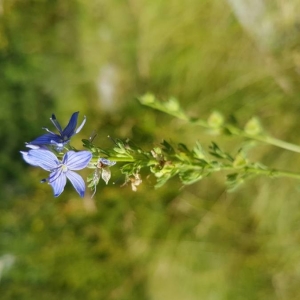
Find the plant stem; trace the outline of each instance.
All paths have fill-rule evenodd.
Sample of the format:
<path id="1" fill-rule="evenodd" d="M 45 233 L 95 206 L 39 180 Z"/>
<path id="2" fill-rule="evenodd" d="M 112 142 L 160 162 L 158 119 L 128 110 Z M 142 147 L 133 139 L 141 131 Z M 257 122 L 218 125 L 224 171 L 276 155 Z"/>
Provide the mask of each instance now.
<path id="1" fill-rule="evenodd" d="M 242 171 L 245 173 L 254 173 L 258 175 L 264 175 L 272 177 L 287 177 L 291 178 L 298 179 L 300 180 L 300 173 L 293 172 L 274 169 L 264 169 L 252 167 L 247 166 L 243 168 L 237 168 L 229 165 L 227 166 L 223 166 L 219 168 L 208 168 L 209 171 L 212 172 L 229 171 L 239 173 Z M 178 164 L 177 166 L 178 168 L 183 167 L 184 169 L 188 169 L 195 170 L 203 171 L 203 167 L 202 166 L 192 165 L 182 165 Z"/>
<path id="2" fill-rule="evenodd" d="M 245 170 L 246 172 L 255 173 L 259 175 L 266 175 L 272 177 L 287 177 L 291 178 L 298 179 L 300 180 L 300 173 L 293 172 L 289 171 L 278 170 L 274 169 L 259 169 L 250 167 L 246 167 Z M 233 168 L 229 168 L 232 170 L 238 171 L 240 169 Z"/>
<path id="3" fill-rule="evenodd" d="M 220 128 L 228 130 L 232 135 L 244 137 L 245 138 L 254 140 L 268 144 L 279 147 L 280 148 L 288 150 L 293 152 L 300 153 L 300 146 L 272 137 L 268 135 L 253 135 L 249 134 L 242 130 L 234 126 L 229 124 L 225 124 Z M 198 125 L 203 127 L 207 129 L 212 128 L 203 120 L 199 120 L 190 122 L 194 125 Z"/>
<path id="4" fill-rule="evenodd" d="M 274 138 L 270 136 L 256 136 L 251 138 L 256 140 L 270 144 L 287 150 L 295 152 L 300 153 L 300 146 L 290 143 Z"/>

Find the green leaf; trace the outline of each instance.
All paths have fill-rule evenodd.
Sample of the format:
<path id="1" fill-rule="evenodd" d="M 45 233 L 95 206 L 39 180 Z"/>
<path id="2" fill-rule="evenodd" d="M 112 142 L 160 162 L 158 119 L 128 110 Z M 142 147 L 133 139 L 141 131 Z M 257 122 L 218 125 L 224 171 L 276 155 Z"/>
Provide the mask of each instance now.
<path id="1" fill-rule="evenodd" d="M 179 173 L 179 177 L 183 184 L 187 184 L 186 185 L 195 183 L 195 182 L 200 180 L 204 178 L 205 177 L 203 173 L 204 172 L 194 171 L 190 171 L 190 170 L 185 172 Z"/>
<path id="2" fill-rule="evenodd" d="M 200 143 L 197 140 L 196 144 L 193 149 L 193 153 L 196 158 L 203 160 L 204 158 L 204 161 L 206 156 L 204 151 Z"/>
<path id="3" fill-rule="evenodd" d="M 221 128 L 223 126 L 224 122 L 224 118 L 222 114 L 217 111 L 214 111 L 209 117 L 207 121 L 207 125 L 208 124 L 210 128 L 215 129 Z"/>
<path id="4" fill-rule="evenodd" d="M 244 153 L 241 151 L 239 151 L 239 152 L 236 156 L 233 162 L 233 167 L 238 168 L 242 168 L 248 165 L 248 162 L 246 158 Z"/>
<path id="5" fill-rule="evenodd" d="M 138 98 L 141 104 L 145 105 L 163 112 L 176 117 L 180 119 L 187 120 L 188 122 L 189 118 L 181 108 L 179 103 L 177 99 L 173 97 L 169 98 L 168 100 L 163 102 L 163 101 L 158 100 L 153 94 L 148 93 Z"/>
<path id="6" fill-rule="evenodd" d="M 179 143 L 178 146 L 178 150 L 187 154 L 191 156 L 191 152 L 187 147 L 185 144 L 181 143 Z"/>
<path id="7" fill-rule="evenodd" d="M 162 140 L 164 141 L 160 144 L 165 147 L 162 149 L 162 150 L 168 154 L 173 155 L 175 154 L 175 151 L 173 147 L 165 140 Z"/>
<path id="8" fill-rule="evenodd" d="M 258 135 L 263 133 L 263 129 L 260 122 L 258 118 L 254 117 L 252 117 L 246 124 L 244 128 L 244 130 L 247 134 L 252 135 Z"/>
<path id="9" fill-rule="evenodd" d="M 212 142 L 209 148 L 210 148 L 210 152 L 209 153 L 214 156 L 218 158 L 221 158 L 229 160 L 231 162 L 235 161 L 234 160 L 228 153 L 224 152 L 220 149 L 216 143 Z"/>

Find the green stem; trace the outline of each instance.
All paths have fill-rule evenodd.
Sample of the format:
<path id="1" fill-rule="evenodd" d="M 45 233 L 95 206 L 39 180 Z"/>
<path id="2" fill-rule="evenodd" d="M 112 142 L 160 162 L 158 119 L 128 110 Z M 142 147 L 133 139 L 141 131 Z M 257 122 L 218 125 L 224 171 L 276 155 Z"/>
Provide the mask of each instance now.
<path id="1" fill-rule="evenodd" d="M 131 157 L 108 157 L 109 160 L 117 162 L 135 162 L 135 159 Z"/>
<path id="2" fill-rule="evenodd" d="M 106 157 L 104 158 L 111 160 L 109 161 L 122 162 L 135 162 L 135 159 L 131 157 L 114 157 L 110 156 L 112 157 Z M 98 161 L 99 157 L 95 158 L 95 156 L 91 161 L 90 163 L 95 163 L 95 165 Z"/>
<path id="3" fill-rule="evenodd" d="M 231 134 L 244 137 L 250 139 L 266 143 L 284 149 L 298 153 L 300 153 L 300 146 L 280 140 L 267 135 L 254 135 L 248 134 L 244 131 L 230 124 L 225 124 L 219 128 L 222 129 L 228 129 Z M 212 128 L 205 120 L 199 119 L 189 118 L 183 113 L 177 111 L 175 112 L 171 111 L 165 107 L 158 101 L 152 95 L 151 102 L 140 99 L 142 104 L 153 108 L 161 111 L 178 118 L 182 120 L 187 121 L 191 124 L 196 125 L 203 127 L 207 129 L 218 129 L 216 128 Z"/>
<path id="4" fill-rule="evenodd" d="M 227 171 L 229 171 L 239 173 L 242 171 L 246 173 L 254 173 L 258 175 L 264 175 L 272 177 L 287 177 L 291 178 L 298 179 L 300 180 L 300 173 L 293 172 L 274 169 L 263 169 L 251 167 L 238 168 L 231 166 L 223 166 L 219 168 L 209 168 L 208 170 L 212 172 Z M 183 165 L 178 164 L 177 166 L 179 170 L 181 168 L 186 169 L 203 171 L 203 167 L 202 166 L 192 165 Z"/>
<path id="5" fill-rule="evenodd" d="M 229 124 L 225 124 L 220 128 L 226 129 L 233 135 L 240 136 L 245 138 L 254 140 L 282 148 L 293 152 L 300 153 L 300 146 L 278 139 L 275 138 L 267 135 L 254 135 L 248 134 L 244 131 L 234 126 Z M 198 121 L 193 121 L 191 122 L 192 124 L 201 126 L 207 129 L 212 129 L 205 121 L 201 120 L 196 120 Z"/>
<path id="6" fill-rule="evenodd" d="M 213 168 L 208 169 L 213 172 L 224 171 L 229 171 L 238 172 L 242 171 L 251 173 L 255 173 L 258 175 L 264 175 L 272 177 L 287 177 L 291 178 L 298 179 L 300 180 L 300 173 L 293 172 L 274 169 L 264 169 L 256 168 L 252 167 L 238 168 L 231 166 L 223 166 L 217 169 Z M 203 170 L 203 166 L 182 164 L 180 161 L 179 163 L 175 163 L 175 168 L 181 169 L 182 168 L 201 171 Z M 108 159 L 112 161 L 121 162 L 135 162 L 135 159 L 133 158 L 128 157 L 124 158 L 116 157 L 109 157 Z M 146 164 L 149 166 L 155 164 L 157 164 L 157 161 L 150 161 Z"/>
<path id="7" fill-rule="evenodd" d="M 222 128 L 225 128 L 230 131 L 233 135 L 241 136 L 246 138 L 251 139 L 269 144 L 284 149 L 295 152 L 300 153 L 300 146 L 290 143 L 277 139 L 267 135 L 253 135 L 249 134 L 242 130 L 231 125 L 226 125 Z"/>
<path id="8" fill-rule="evenodd" d="M 300 153 L 300 146 L 290 143 L 284 141 L 268 136 L 253 136 L 255 137 L 248 136 L 248 138 L 250 138 L 263 142 L 285 149 L 291 151 L 295 152 Z M 245 135 L 246 137 L 246 134 Z"/>
<path id="9" fill-rule="evenodd" d="M 277 170 L 273 169 L 274 170 L 267 169 L 267 170 L 252 168 L 247 168 L 247 171 L 253 173 L 255 173 L 263 175 L 267 175 L 273 177 L 287 177 L 296 179 L 300 179 L 300 173 L 296 173 L 294 172 Z"/>

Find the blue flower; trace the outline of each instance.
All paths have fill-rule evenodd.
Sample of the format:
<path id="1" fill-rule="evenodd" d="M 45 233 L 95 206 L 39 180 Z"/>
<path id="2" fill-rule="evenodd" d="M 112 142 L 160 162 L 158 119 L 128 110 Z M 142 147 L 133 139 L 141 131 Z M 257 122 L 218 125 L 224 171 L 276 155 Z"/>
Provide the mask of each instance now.
<path id="1" fill-rule="evenodd" d="M 63 156 L 62 161 L 58 160 L 55 154 L 48 150 L 42 149 L 33 149 L 26 152 L 21 151 L 24 160 L 29 164 L 34 166 L 38 166 L 51 173 L 47 179 L 43 179 L 42 182 L 48 182 L 52 187 L 54 192 L 54 196 L 57 197 L 62 193 L 66 184 L 66 179 L 68 178 L 79 195 L 83 198 L 85 191 L 85 185 L 84 181 L 81 176 L 74 172 L 74 170 L 80 170 L 86 167 L 90 161 L 92 157 L 92 153 L 88 151 L 81 151 L 77 152 L 73 151 L 69 151 Z"/>
<path id="2" fill-rule="evenodd" d="M 56 134 L 46 128 L 42 128 L 49 132 L 37 138 L 28 144 L 35 145 L 52 145 L 56 146 L 57 150 L 62 150 L 65 144 L 69 142 L 71 137 L 80 131 L 84 125 L 86 120 L 86 116 L 80 126 L 76 129 L 78 116 L 79 112 L 74 112 L 76 113 L 73 113 L 67 126 L 63 129 L 57 120 L 55 115 L 53 113 L 50 119 L 53 124 L 59 132 L 59 134 Z"/>

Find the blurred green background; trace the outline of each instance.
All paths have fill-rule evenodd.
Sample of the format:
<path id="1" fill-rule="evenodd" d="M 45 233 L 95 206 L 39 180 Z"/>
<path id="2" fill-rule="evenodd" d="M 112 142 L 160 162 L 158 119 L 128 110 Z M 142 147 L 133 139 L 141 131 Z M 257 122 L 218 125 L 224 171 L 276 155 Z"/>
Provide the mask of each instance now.
<path id="1" fill-rule="evenodd" d="M 206 148 L 213 139 L 229 151 L 235 151 L 242 141 L 236 138 L 210 136 L 201 128 L 192 128 L 171 117 L 141 106 L 135 97 L 150 91 L 162 99 L 175 95 L 190 115 L 205 118 L 216 108 L 229 118 L 233 113 L 242 126 L 254 115 L 260 117 L 267 130 L 276 137 L 295 143 L 299 142 L 300 84 L 300 1 L 262 0 L 168 0 L 93 0 L 89 1 L 1 0 L 0 5 L 0 135 L 1 141 L 0 164 L 0 299 L 6 299 L 108 299 L 128 300 L 261 299 L 300 299 L 300 196 L 299 183 L 289 179 L 256 178 L 232 193 L 226 192 L 223 173 L 184 188 L 176 178 L 158 190 L 154 190 L 152 181 L 145 176 L 136 193 L 126 186 L 116 167 L 112 168 L 113 179 L 108 186 L 101 183 L 93 200 L 89 191 L 82 201 L 69 184 L 60 198 L 53 198 L 51 187 L 38 183 L 46 176 L 45 171 L 26 165 L 18 152 L 24 149 L 24 143 L 42 134 L 42 126 L 51 128 L 49 118 L 53 112 L 64 126 L 73 112 L 80 111 L 79 123 L 86 114 L 88 123 L 73 140 L 73 146 L 81 147 L 80 139 L 89 137 L 94 129 L 98 134 L 95 143 L 104 148 L 113 146 L 107 136 L 130 139 L 148 151 L 163 140 L 185 143 L 191 147 L 198 139 Z M 300 164 L 300 155 L 265 145 L 258 145 L 250 154 L 252 158 L 274 167 L 297 171 Z"/>

